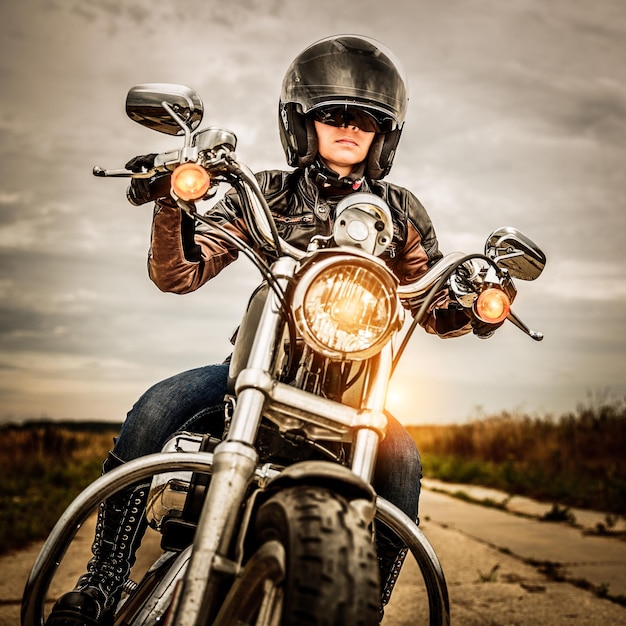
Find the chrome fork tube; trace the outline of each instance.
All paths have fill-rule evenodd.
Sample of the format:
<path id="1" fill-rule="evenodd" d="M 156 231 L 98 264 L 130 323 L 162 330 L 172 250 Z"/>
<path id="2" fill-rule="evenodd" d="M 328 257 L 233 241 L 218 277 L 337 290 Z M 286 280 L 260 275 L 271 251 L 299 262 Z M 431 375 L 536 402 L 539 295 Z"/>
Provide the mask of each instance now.
<path id="1" fill-rule="evenodd" d="M 239 383 L 239 379 L 244 381 L 265 379 L 273 373 L 277 344 L 282 335 L 283 329 L 281 310 L 276 294 L 269 290 L 255 335 L 246 369 L 241 372 L 236 385 L 237 393 L 237 402 L 227 437 L 228 440 L 244 442 L 251 445 L 255 439 L 265 401 L 265 393 L 259 385 L 254 383 Z M 287 279 L 293 276 L 296 268 L 296 261 L 288 257 L 282 257 L 273 265 L 273 273 L 277 276 L 280 287 L 284 290 L 287 284 Z"/>
<path id="2" fill-rule="evenodd" d="M 205 622 L 201 619 L 212 612 L 216 586 L 214 579 L 216 559 L 220 549 L 232 533 L 240 503 L 254 473 L 257 463 L 257 455 L 253 448 L 234 442 L 223 442 L 214 451 L 212 475 L 206 499 L 204 503 L 194 538 L 192 554 L 184 579 L 174 622 L 178 626 L 195 626 Z"/>
<path id="3" fill-rule="evenodd" d="M 215 574 L 218 569 L 224 570 L 228 562 L 219 558 L 226 555 L 235 531 L 241 504 L 245 498 L 246 492 L 254 476 L 258 461 L 258 454 L 253 446 L 263 413 L 265 394 L 261 388 L 244 385 L 238 392 L 238 398 L 227 437 L 214 451 L 212 476 L 195 535 L 193 549 L 173 623 L 177 626 L 198 626 L 214 613 L 215 592 L 219 583 Z M 250 354 L 247 368 L 242 373 L 253 372 L 266 379 L 273 369 L 277 343 L 282 334 L 283 324 L 281 309 L 276 294 L 269 290 Z M 273 270 L 282 289 L 286 288 L 287 280 L 295 271 L 296 262 L 284 256 L 274 264 Z"/>
<path id="4" fill-rule="evenodd" d="M 370 428 L 361 428 L 356 435 L 353 453 L 352 466 L 352 471 L 368 483 L 372 481 L 379 443 L 386 430 L 387 423 L 384 413 L 388 385 L 393 362 L 390 343 L 381 352 L 372 366 L 369 375 L 369 380 L 366 386 L 368 391 L 363 403 L 363 410 L 378 414 L 384 422 L 381 432 Z"/>

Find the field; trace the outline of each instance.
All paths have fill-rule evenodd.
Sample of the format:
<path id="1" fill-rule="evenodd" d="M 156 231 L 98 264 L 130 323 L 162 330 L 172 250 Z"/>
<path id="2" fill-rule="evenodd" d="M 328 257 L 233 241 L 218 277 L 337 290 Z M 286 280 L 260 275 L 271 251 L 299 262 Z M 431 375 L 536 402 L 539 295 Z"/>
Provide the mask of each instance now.
<path id="1" fill-rule="evenodd" d="M 622 402 L 590 408 L 581 406 L 577 412 L 556 418 L 522 416 L 505 413 L 459 425 L 408 427 L 421 452 L 425 475 L 446 481 L 474 484 L 496 488 L 515 495 L 522 495 L 568 507 L 593 509 L 621 516 L 626 516 L 626 405 Z"/>
<path id="2" fill-rule="evenodd" d="M 47 535 L 65 509 L 78 493 L 101 474 L 102 462 L 113 444 L 113 437 L 116 433 L 112 426 L 101 428 L 81 427 L 81 430 L 49 424 L 32 424 L 25 427 L 4 427 L 0 433 L 0 553 L 25 546 L 29 542 L 43 538 Z"/>
<path id="3" fill-rule="evenodd" d="M 494 487 L 512 494 L 529 496 L 565 507 L 591 508 L 611 514 L 607 518 L 626 515 L 626 406 L 623 402 L 589 408 L 581 408 L 575 413 L 556 418 L 503 414 L 456 425 L 408 426 L 421 452 L 425 476 L 449 481 Z M 119 427 L 114 425 L 56 425 L 45 423 L 17 427 L 6 426 L 0 432 L 0 552 L 19 548 L 46 536 L 69 503 L 81 490 L 100 475 L 102 462 Z"/>

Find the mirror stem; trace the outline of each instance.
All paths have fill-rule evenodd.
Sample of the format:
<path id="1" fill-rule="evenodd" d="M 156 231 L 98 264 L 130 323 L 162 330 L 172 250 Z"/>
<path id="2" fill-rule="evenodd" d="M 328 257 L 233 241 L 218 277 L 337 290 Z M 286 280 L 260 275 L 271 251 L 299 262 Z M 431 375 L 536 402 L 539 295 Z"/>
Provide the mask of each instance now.
<path id="1" fill-rule="evenodd" d="M 177 123 L 180 126 L 184 133 L 185 139 L 184 146 L 188 148 L 191 144 L 191 132 L 190 130 L 182 119 L 170 105 L 168 102 L 162 100 L 161 105 L 167 112 Z"/>

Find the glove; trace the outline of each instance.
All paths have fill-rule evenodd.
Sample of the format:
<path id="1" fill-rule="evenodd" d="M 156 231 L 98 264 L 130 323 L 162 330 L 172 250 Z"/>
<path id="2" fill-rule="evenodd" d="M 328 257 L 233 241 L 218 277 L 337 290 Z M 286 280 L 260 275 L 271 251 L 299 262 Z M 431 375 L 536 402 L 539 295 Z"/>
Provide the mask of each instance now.
<path id="1" fill-rule="evenodd" d="M 138 173 L 146 171 L 154 167 L 155 159 L 157 155 L 156 153 L 152 153 L 145 155 L 140 155 L 132 158 L 126 163 L 125 168 L 135 173 Z"/>
<path id="2" fill-rule="evenodd" d="M 454 303 L 450 303 L 447 309 L 434 309 L 435 321 L 435 328 L 438 335 L 443 336 L 456 331 L 467 325 L 471 318 L 465 309 L 460 307 Z"/>
<path id="3" fill-rule="evenodd" d="M 133 178 L 127 190 L 127 198 L 132 205 L 138 206 L 161 199 L 170 197 L 171 182 L 170 184 L 171 173 L 167 172 L 160 172 L 148 178 Z M 130 170 L 136 173 L 147 171 L 153 167 L 156 154 L 138 155 L 132 159 L 125 165 L 126 169 Z"/>
<path id="4" fill-rule="evenodd" d="M 473 334 L 482 339 L 487 339 L 491 337 L 495 332 L 505 321 L 500 322 L 496 324 L 490 324 L 483 321 L 476 317 L 473 317 L 471 325 L 473 330 Z"/>
<path id="5" fill-rule="evenodd" d="M 170 198 L 171 181 L 170 183 L 171 173 L 160 173 L 148 179 L 144 178 L 133 178 L 127 190 L 127 198 L 132 205 L 139 206 L 161 199 Z"/>

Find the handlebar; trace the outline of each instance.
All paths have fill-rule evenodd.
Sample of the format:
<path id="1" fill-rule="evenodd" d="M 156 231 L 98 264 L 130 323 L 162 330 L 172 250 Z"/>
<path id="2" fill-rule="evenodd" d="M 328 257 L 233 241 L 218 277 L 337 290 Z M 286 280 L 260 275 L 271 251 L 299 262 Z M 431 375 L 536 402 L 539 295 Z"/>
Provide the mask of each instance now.
<path id="1" fill-rule="evenodd" d="M 240 195 L 244 219 L 254 241 L 263 248 L 272 250 L 279 256 L 285 255 L 299 261 L 307 255 L 307 251 L 295 247 L 279 236 L 270 209 L 254 174 L 249 167 L 238 161 L 234 149 L 234 145 L 223 142 L 222 131 L 220 131 L 219 155 L 213 151 L 214 160 L 202 158 L 196 147 L 189 147 L 202 162 L 209 173 L 214 170 L 222 175 L 227 174 L 225 179 L 232 184 Z M 454 252 L 445 256 L 429 269 L 418 281 L 405 285 L 400 285 L 397 290 L 398 296 L 402 301 L 409 302 L 412 308 L 425 303 L 437 284 L 453 273 L 454 269 L 469 258 L 461 252 Z M 104 169 L 97 166 L 93 168 L 93 175 L 99 177 L 138 178 L 149 178 L 159 171 L 171 168 L 175 163 L 184 161 L 182 152 L 174 151 L 158 155 L 155 160 L 158 165 L 145 172 L 133 172 L 127 169 Z M 540 341 L 544 338 L 541 333 L 531 330 L 511 311 L 507 319 L 536 341 Z M 176 201 L 181 209 L 188 213 L 197 215 L 194 202 Z M 495 267 L 493 259 L 485 259 Z"/>

